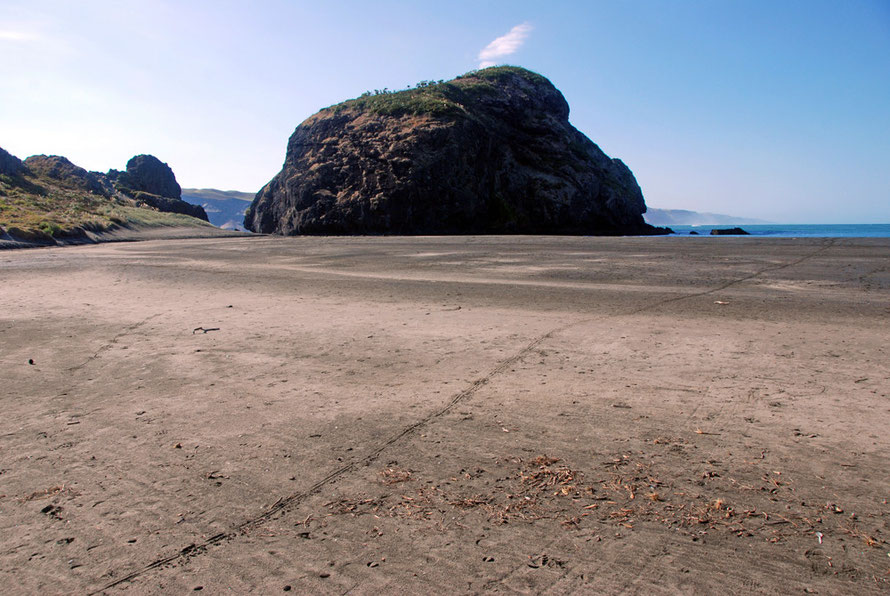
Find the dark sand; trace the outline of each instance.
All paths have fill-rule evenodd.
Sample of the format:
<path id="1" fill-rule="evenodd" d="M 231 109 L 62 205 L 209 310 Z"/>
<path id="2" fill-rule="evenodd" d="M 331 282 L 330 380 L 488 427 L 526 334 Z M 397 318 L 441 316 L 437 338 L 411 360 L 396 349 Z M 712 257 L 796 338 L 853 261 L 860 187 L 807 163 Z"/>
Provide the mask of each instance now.
<path id="1" fill-rule="evenodd" d="M 132 225 L 127 227 L 119 226 L 107 231 L 99 232 L 85 231 L 81 234 L 41 240 L 27 240 L 11 236 L 0 227 L 0 250 L 31 248 L 44 248 L 48 246 L 69 246 L 119 242 L 127 242 L 166 239 L 187 239 L 204 238 L 239 237 L 250 236 L 246 233 L 224 230 L 199 221 L 199 225 L 181 226 L 166 226 L 162 225 L 144 226 Z"/>
<path id="2" fill-rule="evenodd" d="M 0 253 L 0 585 L 5 593 L 222 593 L 475 593 L 871 593 L 890 589 L 890 397 L 890 239 L 576 238 L 241 238 L 155 241 Z"/>

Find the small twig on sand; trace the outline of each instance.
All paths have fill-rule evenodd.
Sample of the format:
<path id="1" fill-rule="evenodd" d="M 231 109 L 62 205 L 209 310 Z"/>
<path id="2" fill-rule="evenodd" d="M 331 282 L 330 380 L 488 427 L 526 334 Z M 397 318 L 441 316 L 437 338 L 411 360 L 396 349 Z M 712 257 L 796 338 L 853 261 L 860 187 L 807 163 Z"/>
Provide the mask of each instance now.
<path id="1" fill-rule="evenodd" d="M 708 435 L 719 436 L 720 434 L 721 433 L 706 432 L 699 428 L 695 430 L 695 433 L 701 435 Z"/>

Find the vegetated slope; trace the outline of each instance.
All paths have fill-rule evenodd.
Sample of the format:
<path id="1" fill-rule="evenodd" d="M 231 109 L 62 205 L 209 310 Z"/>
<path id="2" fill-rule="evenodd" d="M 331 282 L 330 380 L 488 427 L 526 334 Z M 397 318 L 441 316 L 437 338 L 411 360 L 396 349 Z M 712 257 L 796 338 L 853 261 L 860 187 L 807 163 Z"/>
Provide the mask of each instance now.
<path id="1" fill-rule="evenodd" d="M 320 111 L 298 126 L 289 141 L 283 169 L 258 194 L 245 216 L 245 227 L 256 232 L 286 234 L 448 234 L 493 233 L 642 234 L 664 232 L 643 222 L 645 207 L 642 192 L 629 168 L 619 160 L 610 158 L 568 122 L 569 107 L 561 93 L 545 77 L 519 67 L 495 67 L 472 72 L 447 82 L 424 82 L 407 91 L 370 93 Z"/>
<path id="2" fill-rule="evenodd" d="M 34 244 L 53 244 L 96 240 L 96 235 L 118 228 L 132 228 L 170 226 L 183 227 L 209 227 L 203 209 L 185 203 L 176 196 L 164 196 L 151 190 L 174 194 L 175 178 L 167 165 L 151 156 L 138 156 L 130 160 L 126 172 L 111 171 L 107 174 L 86 171 L 60 156 L 33 155 L 23 162 L 0 147 L 0 241 L 15 241 Z"/>

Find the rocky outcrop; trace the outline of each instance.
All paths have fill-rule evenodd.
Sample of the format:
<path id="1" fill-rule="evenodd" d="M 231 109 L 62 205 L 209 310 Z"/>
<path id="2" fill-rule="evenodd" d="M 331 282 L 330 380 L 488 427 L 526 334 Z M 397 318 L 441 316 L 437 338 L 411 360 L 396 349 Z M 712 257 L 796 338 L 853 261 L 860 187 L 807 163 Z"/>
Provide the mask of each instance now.
<path id="1" fill-rule="evenodd" d="M 28 170 L 38 176 L 46 177 L 57 181 L 65 188 L 109 196 L 113 193 L 113 189 L 104 176 L 86 170 L 74 164 L 64 157 L 59 156 L 36 155 L 27 158 L 24 163 Z"/>
<path id="2" fill-rule="evenodd" d="M 245 217 L 245 227 L 256 232 L 284 234 L 461 234 L 484 233 L 575 234 L 641 234 L 662 232 L 642 221 L 646 209 L 642 193 L 630 169 L 620 160 L 610 158 L 568 122 L 569 107 L 561 93 L 545 77 L 517 67 L 496 67 L 473 72 L 448 82 L 423 84 L 405 91 L 364 96 L 322 110 L 299 125 L 289 140 L 284 167 L 256 196 Z"/>
<path id="3" fill-rule="evenodd" d="M 148 193 L 159 196 L 177 199 L 181 199 L 181 189 L 171 168 L 165 163 L 153 156 L 144 154 L 135 156 L 128 161 L 125 172 L 109 171 L 109 177 L 113 179 L 118 187 Z"/>
<path id="4" fill-rule="evenodd" d="M 27 194 L 44 196 L 48 194 L 48 190 L 63 191 L 68 200 L 78 200 L 78 196 L 85 198 L 96 195 L 109 199 L 129 201 L 130 205 L 146 206 L 158 211 L 183 214 L 207 221 L 207 215 L 201 205 L 193 205 L 180 199 L 181 189 L 168 165 L 150 155 L 138 155 L 128 161 L 126 171 L 111 170 L 106 174 L 88 171 L 74 164 L 65 157 L 52 155 L 35 155 L 27 158 L 24 162 L 0 148 L 0 174 L 15 177 L 9 184 L 22 189 Z"/>
<path id="5" fill-rule="evenodd" d="M 205 221 L 209 221 L 208 217 L 203 207 L 199 205 L 193 205 L 185 201 L 168 197 L 163 197 L 142 192 L 137 192 L 132 195 L 137 201 L 150 206 L 162 212 L 177 213 L 191 216 Z"/>
<path id="6" fill-rule="evenodd" d="M 15 176 L 19 174 L 22 170 L 23 165 L 21 160 L 7 152 L 2 148 L 0 148 L 0 175 L 6 175 Z"/>
<path id="7" fill-rule="evenodd" d="M 732 227 L 734 228 L 720 229 L 713 229 L 710 231 L 710 235 L 750 235 L 750 233 L 739 227 Z"/>
<path id="8" fill-rule="evenodd" d="M 181 199 L 181 189 L 171 168 L 154 156 L 145 154 L 135 156 L 128 161 L 125 171 L 110 170 L 107 176 L 113 183 L 116 189 L 140 202 L 160 211 L 183 214 L 209 221 L 205 210 L 199 205 L 193 205 Z"/>
<path id="9" fill-rule="evenodd" d="M 118 189 L 106 174 L 87 171 L 61 156 L 34 155 L 23 161 L 0 149 L 0 224 L 0 249 L 33 246 L 48 246 L 98 242 L 116 239 L 145 237 L 147 230 L 166 228 L 164 235 L 195 234 L 203 236 L 213 227 L 205 223 L 207 218 L 202 208 L 193 206 L 177 198 L 163 197 L 142 191 Z M 169 213 L 184 213 L 193 217 L 178 217 Z"/>

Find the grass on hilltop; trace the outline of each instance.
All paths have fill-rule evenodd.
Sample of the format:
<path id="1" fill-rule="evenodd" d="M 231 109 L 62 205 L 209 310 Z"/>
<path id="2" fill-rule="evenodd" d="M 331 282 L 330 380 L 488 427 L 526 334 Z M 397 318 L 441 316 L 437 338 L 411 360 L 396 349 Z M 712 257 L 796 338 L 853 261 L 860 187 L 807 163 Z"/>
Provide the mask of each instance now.
<path id="1" fill-rule="evenodd" d="M 359 97 L 333 106 L 328 109 L 338 112 L 348 108 L 352 108 L 390 116 L 413 115 L 456 116 L 466 112 L 466 105 L 474 102 L 486 95 L 493 95 L 498 92 L 497 87 L 518 76 L 536 84 L 549 84 L 546 78 L 541 75 L 520 67 L 510 66 L 499 66 L 469 72 L 456 78 L 452 81 L 422 81 L 413 87 L 397 91 L 385 89 L 366 92 Z"/>

